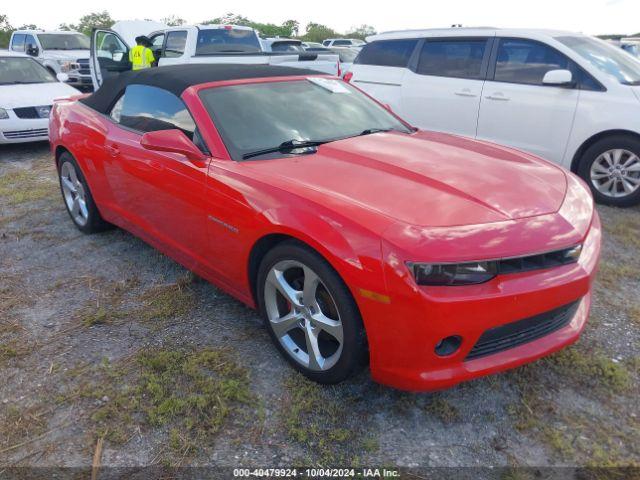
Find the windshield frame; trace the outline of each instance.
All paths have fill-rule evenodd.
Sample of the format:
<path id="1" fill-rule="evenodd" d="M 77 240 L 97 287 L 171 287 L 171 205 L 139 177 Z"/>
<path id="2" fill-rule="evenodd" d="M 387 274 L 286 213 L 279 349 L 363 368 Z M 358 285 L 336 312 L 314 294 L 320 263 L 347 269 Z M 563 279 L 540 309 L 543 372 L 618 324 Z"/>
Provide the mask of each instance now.
<path id="1" fill-rule="evenodd" d="M 3 82 L 1 74 L 0 77 L 0 87 L 4 86 L 21 85 L 34 85 L 38 84 L 55 83 L 59 80 L 46 68 L 36 60 L 30 57 L 16 56 L 4 56 L 0 54 L 0 60 L 7 60 L 28 61 L 35 62 L 31 65 L 35 64 L 35 68 L 40 70 L 44 72 L 44 74 L 48 76 L 50 80 L 34 81 L 20 82 L 22 81 L 14 82 Z"/>
<path id="2" fill-rule="evenodd" d="M 68 33 L 37 33 L 34 35 L 38 37 L 38 41 L 44 51 L 63 51 L 86 50 L 90 50 L 90 40 L 85 34 L 73 32 Z M 80 38 L 86 41 L 87 45 L 86 47 L 72 48 L 54 48 L 46 45 L 48 40 L 56 37 L 73 37 Z"/>
<path id="3" fill-rule="evenodd" d="M 575 35 L 561 35 L 553 38 L 566 48 L 586 66 L 599 75 L 625 86 L 636 86 L 640 85 L 640 60 L 621 48 L 596 38 L 587 36 Z M 583 52 L 575 47 L 574 42 L 576 41 L 581 42 L 581 46 L 595 53 L 606 54 L 606 61 L 611 62 L 618 68 L 616 74 L 607 69 L 605 65 L 599 63 Z M 627 72 L 631 72 L 635 77 L 627 81 L 623 77 Z M 624 69 L 620 68 L 621 65 Z"/>
<path id="4" fill-rule="evenodd" d="M 307 75 L 284 77 L 254 78 L 213 82 L 200 85 L 194 93 L 202 105 L 205 114 L 213 126 L 229 160 L 240 162 L 279 159 L 309 154 L 309 150 L 296 153 L 296 149 L 255 156 L 247 159 L 242 157 L 248 153 L 253 153 L 253 149 L 245 151 L 236 150 L 231 144 L 222 125 L 223 121 L 213 112 L 209 110 L 207 101 L 203 97 L 204 93 L 211 90 L 228 87 L 236 87 L 280 83 L 290 83 L 306 81 L 310 83 L 313 78 L 334 80 L 340 82 L 344 81 L 332 76 L 320 74 L 316 75 Z M 384 105 L 356 87 L 345 82 L 346 86 L 370 102 L 397 122 L 397 126 L 405 130 L 392 128 L 387 130 L 393 130 L 408 134 L 415 133 L 417 129 L 401 118 Z M 324 144 L 368 134 L 368 132 L 361 131 L 350 134 L 333 137 L 303 139 L 303 141 L 311 141 Z M 267 148 L 276 147 L 276 145 L 271 145 Z"/>

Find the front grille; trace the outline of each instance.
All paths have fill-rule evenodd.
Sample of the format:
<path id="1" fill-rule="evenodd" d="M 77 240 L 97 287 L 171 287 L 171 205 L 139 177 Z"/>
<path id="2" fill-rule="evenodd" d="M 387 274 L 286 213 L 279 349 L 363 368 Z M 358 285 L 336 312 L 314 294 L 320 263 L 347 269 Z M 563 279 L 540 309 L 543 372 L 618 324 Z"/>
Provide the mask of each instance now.
<path id="1" fill-rule="evenodd" d="M 90 73 L 89 59 L 84 58 L 86 59 L 78 59 L 77 62 L 78 63 L 80 68 L 79 68 L 78 72 L 82 75 L 90 75 L 91 71 Z"/>
<path id="2" fill-rule="evenodd" d="M 503 325 L 485 331 L 465 359 L 470 360 L 499 352 L 533 341 L 560 329 L 570 323 L 580 303 L 580 299 L 572 303 L 538 315 Z"/>
<path id="3" fill-rule="evenodd" d="M 7 131 L 3 132 L 4 137 L 8 139 L 15 139 L 32 138 L 39 137 L 48 136 L 48 128 L 43 128 L 39 129 L 26 130 L 14 131 Z"/>
<path id="4" fill-rule="evenodd" d="M 22 108 L 17 108 L 13 109 L 17 117 L 21 119 L 36 119 L 40 118 L 37 111 L 35 107 L 24 107 Z"/>

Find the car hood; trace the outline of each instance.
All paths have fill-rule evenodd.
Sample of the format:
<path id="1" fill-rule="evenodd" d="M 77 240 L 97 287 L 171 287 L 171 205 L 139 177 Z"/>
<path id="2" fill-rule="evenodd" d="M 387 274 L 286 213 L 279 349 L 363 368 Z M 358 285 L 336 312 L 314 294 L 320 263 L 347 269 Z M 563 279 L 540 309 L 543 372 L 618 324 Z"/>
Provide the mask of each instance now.
<path id="1" fill-rule="evenodd" d="M 43 55 L 46 59 L 57 60 L 64 60 L 75 61 L 79 59 L 88 59 L 90 55 L 89 54 L 89 50 L 81 50 L 45 50 Z"/>
<path id="2" fill-rule="evenodd" d="M 633 92 L 639 101 L 640 101 L 640 86 L 633 86 L 632 89 Z"/>
<path id="3" fill-rule="evenodd" d="M 79 91 L 70 86 L 60 82 L 52 82 L 50 83 L 45 83 L 18 85 L 0 85 L 0 107 L 12 109 L 15 108 L 33 106 L 52 105 L 55 99 L 63 98 L 77 95 Z"/>
<path id="4" fill-rule="evenodd" d="M 268 176 L 283 188 L 352 216 L 363 209 L 383 215 L 393 221 L 418 226 L 451 226 L 490 223 L 535 216 L 557 212 L 562 204 L 567 188 L 566 176 L 560 168 L 527 154 L 491 144 L 446 134 L 421 132 L 410 135 L 389 132 L 345 139 L 320 146 L 316 154 L 252 162 L 252 167 L 261 178 Z"/>

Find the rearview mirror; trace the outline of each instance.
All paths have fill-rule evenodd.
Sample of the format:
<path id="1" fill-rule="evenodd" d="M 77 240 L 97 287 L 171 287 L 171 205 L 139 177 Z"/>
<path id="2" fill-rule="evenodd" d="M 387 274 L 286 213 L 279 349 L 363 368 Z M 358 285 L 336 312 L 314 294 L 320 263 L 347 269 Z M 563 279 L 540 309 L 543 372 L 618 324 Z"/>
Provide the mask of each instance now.
<path id="1" fill-rule="evenodd" d="M 545 74 L 542 81 L 543 85 L 552 86 L 565 86 L 569 87 L 574 85 L 572 73 L 571 71 L 564 69 L 558 69 L 549 71 Z"/>
<path id="2" fill-rule="evenodd" d="M 39 54 L 39 50 L 38 47 L 32 44 L 27 44 L 26 49 L 26 53 L 31 56 L 36 56 Z"/>
<path id="3" fill-rule="evenodd" d="M 163 130 L 148 132 L 143 135 L 141 141 L 141 146 L 147 150 L 183 154 L 187 159 L 196 164 L 200 164 L 205 161 L 206 157 L 185 134 L 183 131 L 176 129 Z"/>
<path id="4" fill-rule="evenodd" d="M 69 79 L 69 78 L 68 74 L 61 72 L 56 74 L 56 78 L 59 79 L 57 80 L 63 83 L 67 82 Z"/>

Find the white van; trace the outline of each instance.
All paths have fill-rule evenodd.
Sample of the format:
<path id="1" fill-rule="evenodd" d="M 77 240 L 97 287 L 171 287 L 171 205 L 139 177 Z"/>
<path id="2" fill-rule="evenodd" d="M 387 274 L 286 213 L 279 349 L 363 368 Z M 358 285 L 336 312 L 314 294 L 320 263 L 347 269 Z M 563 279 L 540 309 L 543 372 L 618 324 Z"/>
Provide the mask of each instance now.
<path id="1" fill-rule="evenodd" d="M 598 202 L 619 206 L 640 204 L 640 62 L 620 49 L 595 38 L 579 34 L 557 31 L 480 28 L 474 29 L 452 28 L 448 29 L 391 32 L 369 37 L 346 78 L 420 128 L 448 132 L 514 147 L 560 164 L 578 174 L 589 184 Z"/>

